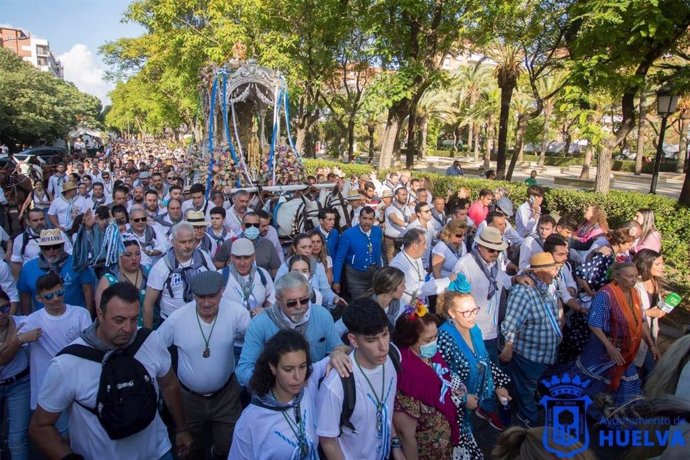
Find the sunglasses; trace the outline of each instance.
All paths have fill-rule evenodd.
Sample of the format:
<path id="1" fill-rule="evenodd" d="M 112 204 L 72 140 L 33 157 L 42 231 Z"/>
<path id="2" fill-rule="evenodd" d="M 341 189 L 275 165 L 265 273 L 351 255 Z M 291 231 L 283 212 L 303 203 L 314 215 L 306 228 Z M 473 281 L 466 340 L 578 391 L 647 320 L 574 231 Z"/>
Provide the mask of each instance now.
<path id="1" fill-rule="evenodd" d="M 490 248 L 485 247 L 484 249 L 489 253 L 491 254 L 498 253 L 502 252 L 502 251 Z"/>
<path id="2" fill-rule="evenodd" d="M 146 222 L 147 220 L 147 218 L 145 217 L 141 218 L 135 218 L 131 219 L 132 222 L 137 223 Z"/>
<path id="3" fill-rule="evenodd" d="M 300 305 L 308 305 L 310 300 L 309 297 L 308 297 L 300 299 L 287 301 L 286 302 L 285 304 L 287 308 L 293 308 L 297 307 L 298 303 Z"/>
<path id="4" fill-rule="evenodd" d="M 62 289 L 51 293 L 41 294 L 41 296 L 45 299 L 49 301 L 56 297 L 60 297 L 64 296 L 65 291 Z"/>
<path id="5" fill-rule="evenodd" d="M 1 306 L 0 307 L 0 313 L 5 314 L 9 312 L 11 308 L 11 303 L 8 303 Z"/>
<path id="6" fill-rule="evenodd" d="M 63 243 L 59 243 L 61 244 L 49 245 L 41 246 L 42 249 L 46 251 L 53 250 L 57 250 L 61 249 L 64 245 Z"/>
<path id="7" fill-rule="evenodd" d="M 256 228 L 260 228 L 260 223 L 244 223 L 245 228 L 255 227 Z"/>

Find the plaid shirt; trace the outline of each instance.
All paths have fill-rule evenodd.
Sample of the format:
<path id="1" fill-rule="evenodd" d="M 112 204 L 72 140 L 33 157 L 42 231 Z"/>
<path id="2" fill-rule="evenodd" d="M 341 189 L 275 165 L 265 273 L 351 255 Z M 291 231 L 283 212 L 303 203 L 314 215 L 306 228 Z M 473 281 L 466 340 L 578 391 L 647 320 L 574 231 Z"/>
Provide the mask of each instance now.
<path id="1" fill-rule="evenodd" d="M 535 287 L 528 287 L 516 284 L 510 291 L 508 299 L 506 315 L 501 325 L 501 330 L 506 342 L 512 342 L 514 351 L 530 361 L 547 364 L 553 364 L 556 359 L 558 346 L 562 337 L 559 321 L 559 307 L 548 286 L 531 276 L 535 283 Z"/>

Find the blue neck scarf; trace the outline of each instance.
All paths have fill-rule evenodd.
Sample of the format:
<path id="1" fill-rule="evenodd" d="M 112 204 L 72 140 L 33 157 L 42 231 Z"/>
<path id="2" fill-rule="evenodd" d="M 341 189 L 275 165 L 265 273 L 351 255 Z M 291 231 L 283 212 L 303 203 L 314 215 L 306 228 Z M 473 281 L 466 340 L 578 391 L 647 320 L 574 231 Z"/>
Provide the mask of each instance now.
<path id="1" fill-rule="evenodd" d="M 470 329 L 470 334 L 474 351 L 472 351 L 451 321 L 452 320 L 448 320 L 441 325 L 440 329 L 450 335 L 454 340 L 461 354 L 468 361 L 469 373 L 466 385 L 469 394 L 474 394 L 478 396 L 480 405 L 483 401 L 493 398 L 493 394 L 495 389 L 492 374 L 490 358 L 484 344 L 480 329 L 477 325 Z"/>

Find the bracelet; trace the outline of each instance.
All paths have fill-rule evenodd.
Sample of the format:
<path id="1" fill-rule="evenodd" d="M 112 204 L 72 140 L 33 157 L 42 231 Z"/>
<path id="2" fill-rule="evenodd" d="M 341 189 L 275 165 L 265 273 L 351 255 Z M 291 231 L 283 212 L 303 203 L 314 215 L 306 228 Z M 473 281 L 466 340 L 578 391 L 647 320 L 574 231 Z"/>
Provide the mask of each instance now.
<path id="1" fill-rule="evenodd" d="M 399 437 L 398 436 L 394 436 L 396 437 L 393 437 L 391 443 L 391 447 L 392 449 L 396 449 L 397 448 L 402 449 L 402 444 Z"/>

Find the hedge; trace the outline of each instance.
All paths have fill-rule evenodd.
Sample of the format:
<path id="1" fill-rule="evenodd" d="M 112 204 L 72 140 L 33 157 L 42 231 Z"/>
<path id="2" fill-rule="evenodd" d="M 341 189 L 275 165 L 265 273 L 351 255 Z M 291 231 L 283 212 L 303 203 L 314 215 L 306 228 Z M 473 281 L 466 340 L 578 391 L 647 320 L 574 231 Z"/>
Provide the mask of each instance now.
<path id="1" fill-rule="evenodd" d="M 562 167 L 571 166 L 581 166 L 583 162 L 583 156 L 581 155 L 560 156 L 546 155 L 545 160 L 545 166 L 558 166 Z M 635 160 L 614 160 L 612 164 L 612 171 L 634 173 L 635 169 Z M 676 172 L 676 160 L 663 160 L 661 164 L 661 172 Z M 451 150 L 441 150 L 427 149 L 427 156 L 449 157 L 453 156 Z M 523 158 L 524 162 L 539 162 L 539 155 L 531 154 L 525 154 Z M 652 174 L 654 165 L 652 161 L 642 165 L 642 172 L 648 174 Z M 456 158 L 462 158 L 468 156 L 464 151 L 457 151 L 454 156 Z M 496 157 L 492 155 L 490 160 L 495 161 Z M 596 166 L 596 160 L 593 160 L 593 166 Z"/>
<path id="2" fill-rule="evenodd" d="M 654 210 L 657 227 L 662 235 L 662 246 L 669 279 L 677 288 L 686 300 L 690 294 L 690 209 L 678 205 L 677 201 L 660 195 L 643 194 L 638 192 L 613 190 L 606 194 L 597 194 L 593 192 L 565 189 L 545 188 L 545 204 L 551 211 L 562 216 L 568 215 L 580 222 L 588 205 L 594 203 L 606 210 L 610 225 L 614 228 L 634 218 L 636 211 L 641 208 L 649 208 Z M 454 177 L 430 173 L 413 172 L 414 177 L 428 177 L 431 181 L 434 195 L 446 195 L 447 190 L 456 190 L 461 187 L 470 188 L 473 199 L 477 198 L 479 190 L 485 188 L 494 189 L 498 187 L 506 188 L 515 204 L 519 205 L 526 196 L 527 185 L 521 182 L 490 181 L 478 178 Z M 339 167 L 347 176 L 369 174 L 374 168 L 370 165 L 354 165 L 322 160 L 304 160 L 308 173 L 313 174 L 317 167 Z M 387 171 L 377 170 L 378 179 L 384 179 Z"/>

